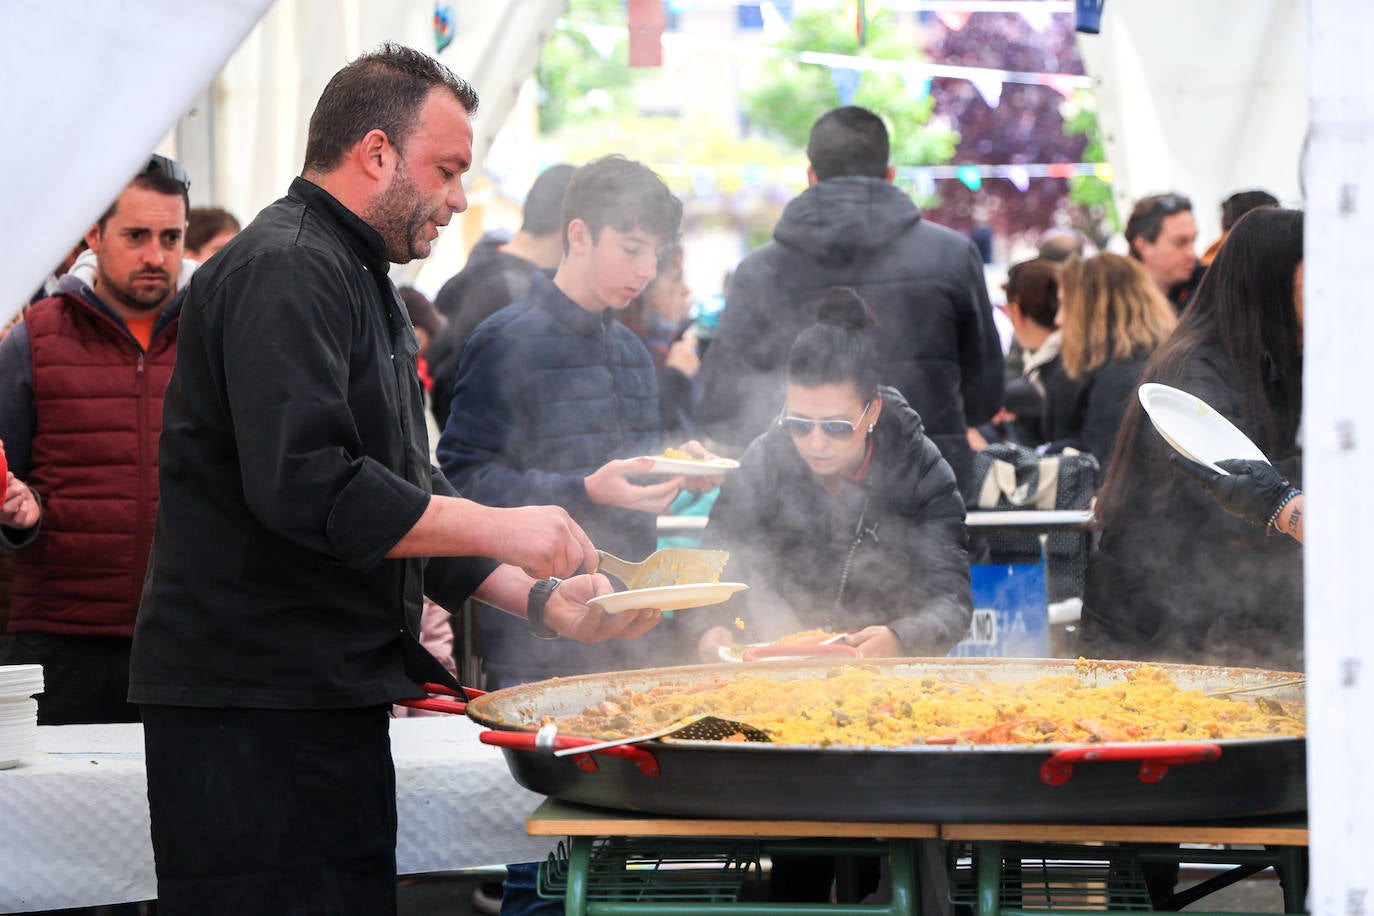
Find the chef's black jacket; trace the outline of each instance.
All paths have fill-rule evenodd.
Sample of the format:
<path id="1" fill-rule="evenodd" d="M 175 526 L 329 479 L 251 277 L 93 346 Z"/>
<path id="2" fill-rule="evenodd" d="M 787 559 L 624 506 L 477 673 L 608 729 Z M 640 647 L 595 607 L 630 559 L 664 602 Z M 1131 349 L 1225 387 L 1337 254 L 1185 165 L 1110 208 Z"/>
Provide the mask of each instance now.
<path id="1" fill-rule="evenodd" d="M 159 459 L 161 495 L 153 551 L 134 637 L 129 700 L 139 703 L 206 707 L 335 708 L 374 705 L 417 694 L 415 679 L 435 679 L 437 666 L 415 644 L 423 592 L 449 608 L 457 607 L 496 567 L 487 559 L 384 559 L 385 555 L 420 518 L 432 493 L 457 495 L 431 463 L 416 363 L 417 339 L 391 282 L 381 236 L 319 186 L 297 178 L 285 197 L 272 204 L 194 275 L 183 310 L 177 365 L 166 394 Z"/>

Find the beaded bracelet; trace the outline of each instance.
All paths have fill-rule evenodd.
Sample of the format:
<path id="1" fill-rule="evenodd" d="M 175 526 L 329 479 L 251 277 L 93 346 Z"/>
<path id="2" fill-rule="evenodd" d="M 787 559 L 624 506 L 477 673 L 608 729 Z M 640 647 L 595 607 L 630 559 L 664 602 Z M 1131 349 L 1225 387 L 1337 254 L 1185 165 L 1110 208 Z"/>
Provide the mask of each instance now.
<path id="1" fill-rule="evenodd" d="M 1278 505 L 1268 519 L 1266 523 L 1266 532 L 1272 534 L 1275 530 L 1274 526 L 1276 522 L 1286 506 L 1302 492 L 1298 489 L 1292 488 Z"/>

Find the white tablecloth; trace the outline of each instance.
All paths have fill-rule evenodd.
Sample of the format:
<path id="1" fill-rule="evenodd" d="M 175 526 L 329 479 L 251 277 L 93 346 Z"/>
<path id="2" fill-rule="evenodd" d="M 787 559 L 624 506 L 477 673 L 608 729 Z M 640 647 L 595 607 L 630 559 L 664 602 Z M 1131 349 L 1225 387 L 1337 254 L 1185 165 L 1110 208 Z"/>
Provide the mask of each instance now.
<path id="1" fill-rule="evenodd" d="M 144 900 L 157 896 L 150 839 L 141 725 L 49 726 L 38 730 L 42 755 L 0 772 L 0 914 Z M 500 750 L 478 743 L 479 727 L 460 716 L 393 719 L 391 733 L 397 780 L 398 832 L 398 870 L 405 875 L 543 859 L 552 847 L 550 839 L 527 837 L 524 821 L 544 798 L 515 784 Z"/>

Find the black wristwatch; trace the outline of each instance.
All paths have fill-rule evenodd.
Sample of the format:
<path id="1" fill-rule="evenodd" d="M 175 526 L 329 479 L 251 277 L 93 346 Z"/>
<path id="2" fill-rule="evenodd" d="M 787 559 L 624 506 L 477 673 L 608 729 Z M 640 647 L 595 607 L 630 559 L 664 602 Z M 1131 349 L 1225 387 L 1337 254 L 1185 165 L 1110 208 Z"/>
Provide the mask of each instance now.
<path id="1" fill-rule="evenodd" d="M 544 614 L 547 602 L 562 580 L 551 577 L 538 580 L 530 590 L 527 603 L 527 617 L 531 634 L 538 638 L 545 639 L 556 639 L 560 635 L 545 622 Z"/>

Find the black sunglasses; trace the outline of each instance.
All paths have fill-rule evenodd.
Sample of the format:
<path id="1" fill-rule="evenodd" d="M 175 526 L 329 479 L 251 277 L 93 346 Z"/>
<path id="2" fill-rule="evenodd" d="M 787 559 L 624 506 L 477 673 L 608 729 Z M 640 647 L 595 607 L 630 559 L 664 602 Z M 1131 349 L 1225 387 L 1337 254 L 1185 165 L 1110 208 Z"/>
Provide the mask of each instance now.
<path id="1" fill-rule="evenodd" d="M 160 174 L 179 183 L 188 191 L 191 185 L 191 181 L 185 169 L 176 161 L 158 154 L 152 154 L 148 162 L 140 174 Z"/>
<path id="2" fill-rule="evenodd" d="M 1145 199 L 1140 202 L 1139 208 L 1142 214 L 1158 211 L 1166 215 L 1171 215 L 1184 211 L 1191 211 L 1192 207 L 1190 199 L 1184 196 L 1176 194 L 1164 194 Z"/>
<path id="3" fill-rule="evenodd" d="M 785 415 L 778 418 L 777 423 L 795 439 L 803 439 L 818 425 L 825 436 L 836 439 L 846 439 L 852 437 L 857 428 L 856 423 L 846 420 L 816 420 Z M 859 418 L 861 422 L 873 404 L 873 400 L 869 400 Z"/>

